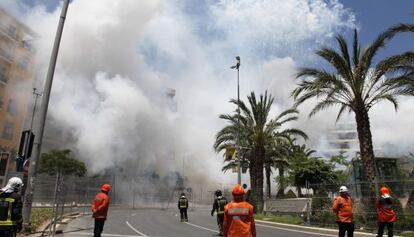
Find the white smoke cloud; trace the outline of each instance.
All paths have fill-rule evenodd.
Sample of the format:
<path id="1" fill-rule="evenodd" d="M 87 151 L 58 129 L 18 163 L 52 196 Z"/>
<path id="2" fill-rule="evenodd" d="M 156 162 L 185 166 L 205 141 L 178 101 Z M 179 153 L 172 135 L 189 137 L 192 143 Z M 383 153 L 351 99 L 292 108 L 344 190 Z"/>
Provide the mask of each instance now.
<path id="1" fill-rule="evenodd" d="M 224 0 L 218 1 L 206 0 L 199 4 L 186 1 L 125 0 L 121 1 L 97 0 L 74 0 L 70 5 L 64 31 L 54 83 L 49 114 L 64 128 L 73 132 L 77 152 L 88 164 L 91 171 L 96 172 L 127 162 L 134 165 L 137 170 L 153 169 L 160 174 L 182 169 L 182 158 L 189 178 L 202 182 L 235 180 L 235 175 L 221 174 L 222 158 L 211 149 L 216 132 L 226 124 L 218 119 L 220 113 L 231 113 L 234 109 L 227 101 L 236 97 L 236 72 L 228 68 L 235 63 L 234 56 L 240 55 L 242 59 L 240 83 L 242 99 L 253 89 L 258 95 L 267 89 L 277 98 L 275 114 L 291 106 L 292 102 L 288 95 L 295 84 L 294 75 L 296 67 L 314 59 L 311 52 L 322 44 L 329 43 L 336 33 L 348 30 L 354 26 L 354 14 L 337 1 L 304 0 L 280 1 Z M 41 5 L 23 10 L 13 1 L 5 0 L 2 6 L 20 13 L 20 17 L 39 35 L 37 40 L 39 77 L 44 79 L 60 12 L 60 6 L 51 12 Z M 318 137 L 326 123 L 320 123 L 319 116 L 312 120 L 302 119 L 298 125 L 307 132 Z M 177 106 L 177 111 L 172 110 L 165 94 L 168 87 L 177 91 L 174 101 Z M 329 116 L 320 116 L 327 121 Z"/>

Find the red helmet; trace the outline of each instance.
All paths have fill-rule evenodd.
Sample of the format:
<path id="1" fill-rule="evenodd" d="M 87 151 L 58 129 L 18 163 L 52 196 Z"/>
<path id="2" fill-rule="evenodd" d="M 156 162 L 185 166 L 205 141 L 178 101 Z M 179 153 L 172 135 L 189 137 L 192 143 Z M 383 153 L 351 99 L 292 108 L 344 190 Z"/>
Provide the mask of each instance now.
<path id="1" fill-rule="evenodd" d="M 380 195 L 384 198 L 389 198 L 390 196 L 390 192 L 388 188 L 384 186 L 385 187 L 381 187 L 380 190 Z"/>
<path id="2" fill-rule="evenodd" d="M 111 190 L 111 186 L 108 184 L 103 184 L 101 188 L 101 191 L 108 192 Z"/>
<path id="3" fill-rule="evenodd" d="M 239 185 L 241 184 L 238 184 L 234 186 L 232 192 L 233 196 L 240 196 L 245 194 L 245 190 Z"/>

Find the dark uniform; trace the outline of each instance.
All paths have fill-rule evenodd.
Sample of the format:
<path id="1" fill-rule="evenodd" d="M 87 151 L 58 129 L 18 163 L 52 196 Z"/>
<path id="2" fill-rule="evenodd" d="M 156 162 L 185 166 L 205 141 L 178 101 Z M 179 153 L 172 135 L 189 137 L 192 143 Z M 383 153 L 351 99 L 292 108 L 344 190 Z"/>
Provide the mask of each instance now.
<path id="1" fill-rule="evenodd" d="M 213 204 L 213 208 L 211 212 L 212 217 L 214 214 L 214 212 L 217 212 L 217 223 L 219 227 L 219 233 L 221 237 L 223 234 L 224 213 L 224 208 L 227 203 L 228 203 L 226 198 L 222 196 L 221 191 L 217 190 L 219 191 L 216 191 L 216 197 Z"/>
<path id="2" fill-rule="evenodd" d="M 181 196 L 179 200 L 178 201 L 178 208 L 180 211 L 181 222 L 188 222 L 187 210 L 189 205 L 188 204 L 188 200 L 185 196 L 185 194 L 181 194 Z"/>
<path id="3" fill-rule="evenodd" d="M 15 237 L 17 232 L 19 232 L 22 228 L 22 200 L 21 195 L 17 192 L 6 193 L 5 191 L 0 194 L 0 237 Z"/>

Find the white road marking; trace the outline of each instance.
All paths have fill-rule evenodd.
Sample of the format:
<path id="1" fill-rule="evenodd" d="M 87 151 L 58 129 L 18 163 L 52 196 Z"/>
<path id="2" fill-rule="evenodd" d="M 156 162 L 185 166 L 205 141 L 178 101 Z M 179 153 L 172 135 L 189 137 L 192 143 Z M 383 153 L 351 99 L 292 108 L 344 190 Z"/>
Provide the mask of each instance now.
<path id="1" fill-rule="evenodd" d="M 136 235 L 130 235 L 114 234 L 107 234 L 103 233 L 102 236 L 115 237 L 142 237 L 144 236 Z M 78 235 L 87 236 L 91 236 L 95 235 L 93 233 L 85 232 L 72 232 L 70 233 L 64 233 L 67 235 Z"/>
<path id="2" fill-rule="evenodd" d="M 131 216 L 136 216 L 137 214 L 138 213 L 135 213 L 131 214 Z"/>
<path id="3" fill-rule="evenodd" d="M 335 237 L 338 235 L 325 234 L 313 232 L 304 231 L 292 229 L 280 227 L 273 226 L 267 225 L 257 224 L 256 222 L 256 226 L 259 226 L 268 228 L 284 230 L 294 232 L 309 234 L 323 236 Z"/>
<path id="4" fill-rule="evenodd" d="M 217 233 L 218 231 L 217 230 L 213 230 L 202 226 L 196 225 L 188 222 L 184 222 L 187 224 L 198 228 L 213 232 Z"/>
<path id="5" fill-rule="evenodd" d="M 127 221 L 126 220 L 126 224 L 134 231 L 144 237 L 148 237 L 148 236 L 139 231 L 135 228 Z"/>

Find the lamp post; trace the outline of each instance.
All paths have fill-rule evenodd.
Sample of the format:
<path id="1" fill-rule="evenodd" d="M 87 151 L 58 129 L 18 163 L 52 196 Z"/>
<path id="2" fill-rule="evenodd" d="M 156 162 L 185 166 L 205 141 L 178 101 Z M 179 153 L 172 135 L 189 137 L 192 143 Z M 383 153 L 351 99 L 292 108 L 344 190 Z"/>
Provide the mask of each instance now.
<path id="1" fill-rule="evenodd" d="M 37 93 L 36 90 L 38 89 L 34 88 L 33 89 L 33 95 L 35 95 L 35 99 L 33 108 L 30 126 L 29 131 L 29 136 L 26 137 L 25 140 L 26 139 L 25 143 L 26 145 L 24 148 L 23 166 L 23 170 L 26 164 L 26 162 L 29 162 L 29 154 L 30 145 L 29 145 L 31 138 L 33 135 L 33 124 L 35 116 L 37 104 L 38 97 L 42 95 L 41 93 Z M 27 172 L 25 171 L 23 175 L 23 183 L 24 185 L 21 191 L 22 196 L 26 195 L 25 194 L 25 191 L 27 186 L 28 176 Z"/>
<path id="2" fill-rule="evenodd" d="M 43 93 L 40 113 L 40 117 L 36 123 L 36 137 L 35 139 L 33 157 L 31 158 L 28 175 L 28 182 L 24 200 L 23 213 L 23 225 L 25 230 L 30 229 L 30 216 L 34 194 L 35 182 L 37 174 L 36 169 L 38 158 L 40 157 L 41 147 L 44 131 L 45 124 L 49 101 L 53 80 L 59 48 L 63 30 L 65 20 L 70 0 L 64 0 L 59 22 L 56 34 L 51 57 L 47 74 L 44 87 Z"/>
<path id="3" fill-rule="evenodd" d="M 237 168 L 238 172 L 237 181 L 238 184 L 241 184 L 241 159 L 239 155 L 239 151 L 240 149 L 239 145 L 240 127 L 239 127 L 237 131 L 236 144 L 236 154 L 237 160 L 236 158 L 237 164 Z M 238 120 L 239 122 L 240 112 L 240 105 L 239 107 L 240 99 L 240 94 L 239 77 L 240 59 L 240 57 L 239 56 L 235 56 L 236 60 L 237 60 L 236 65 L 232 66 L 231 65 L 231 69 L 236 69 L 237 71 L 237 98 L 238 106 L 237 110 L 238 116 Z"/>

